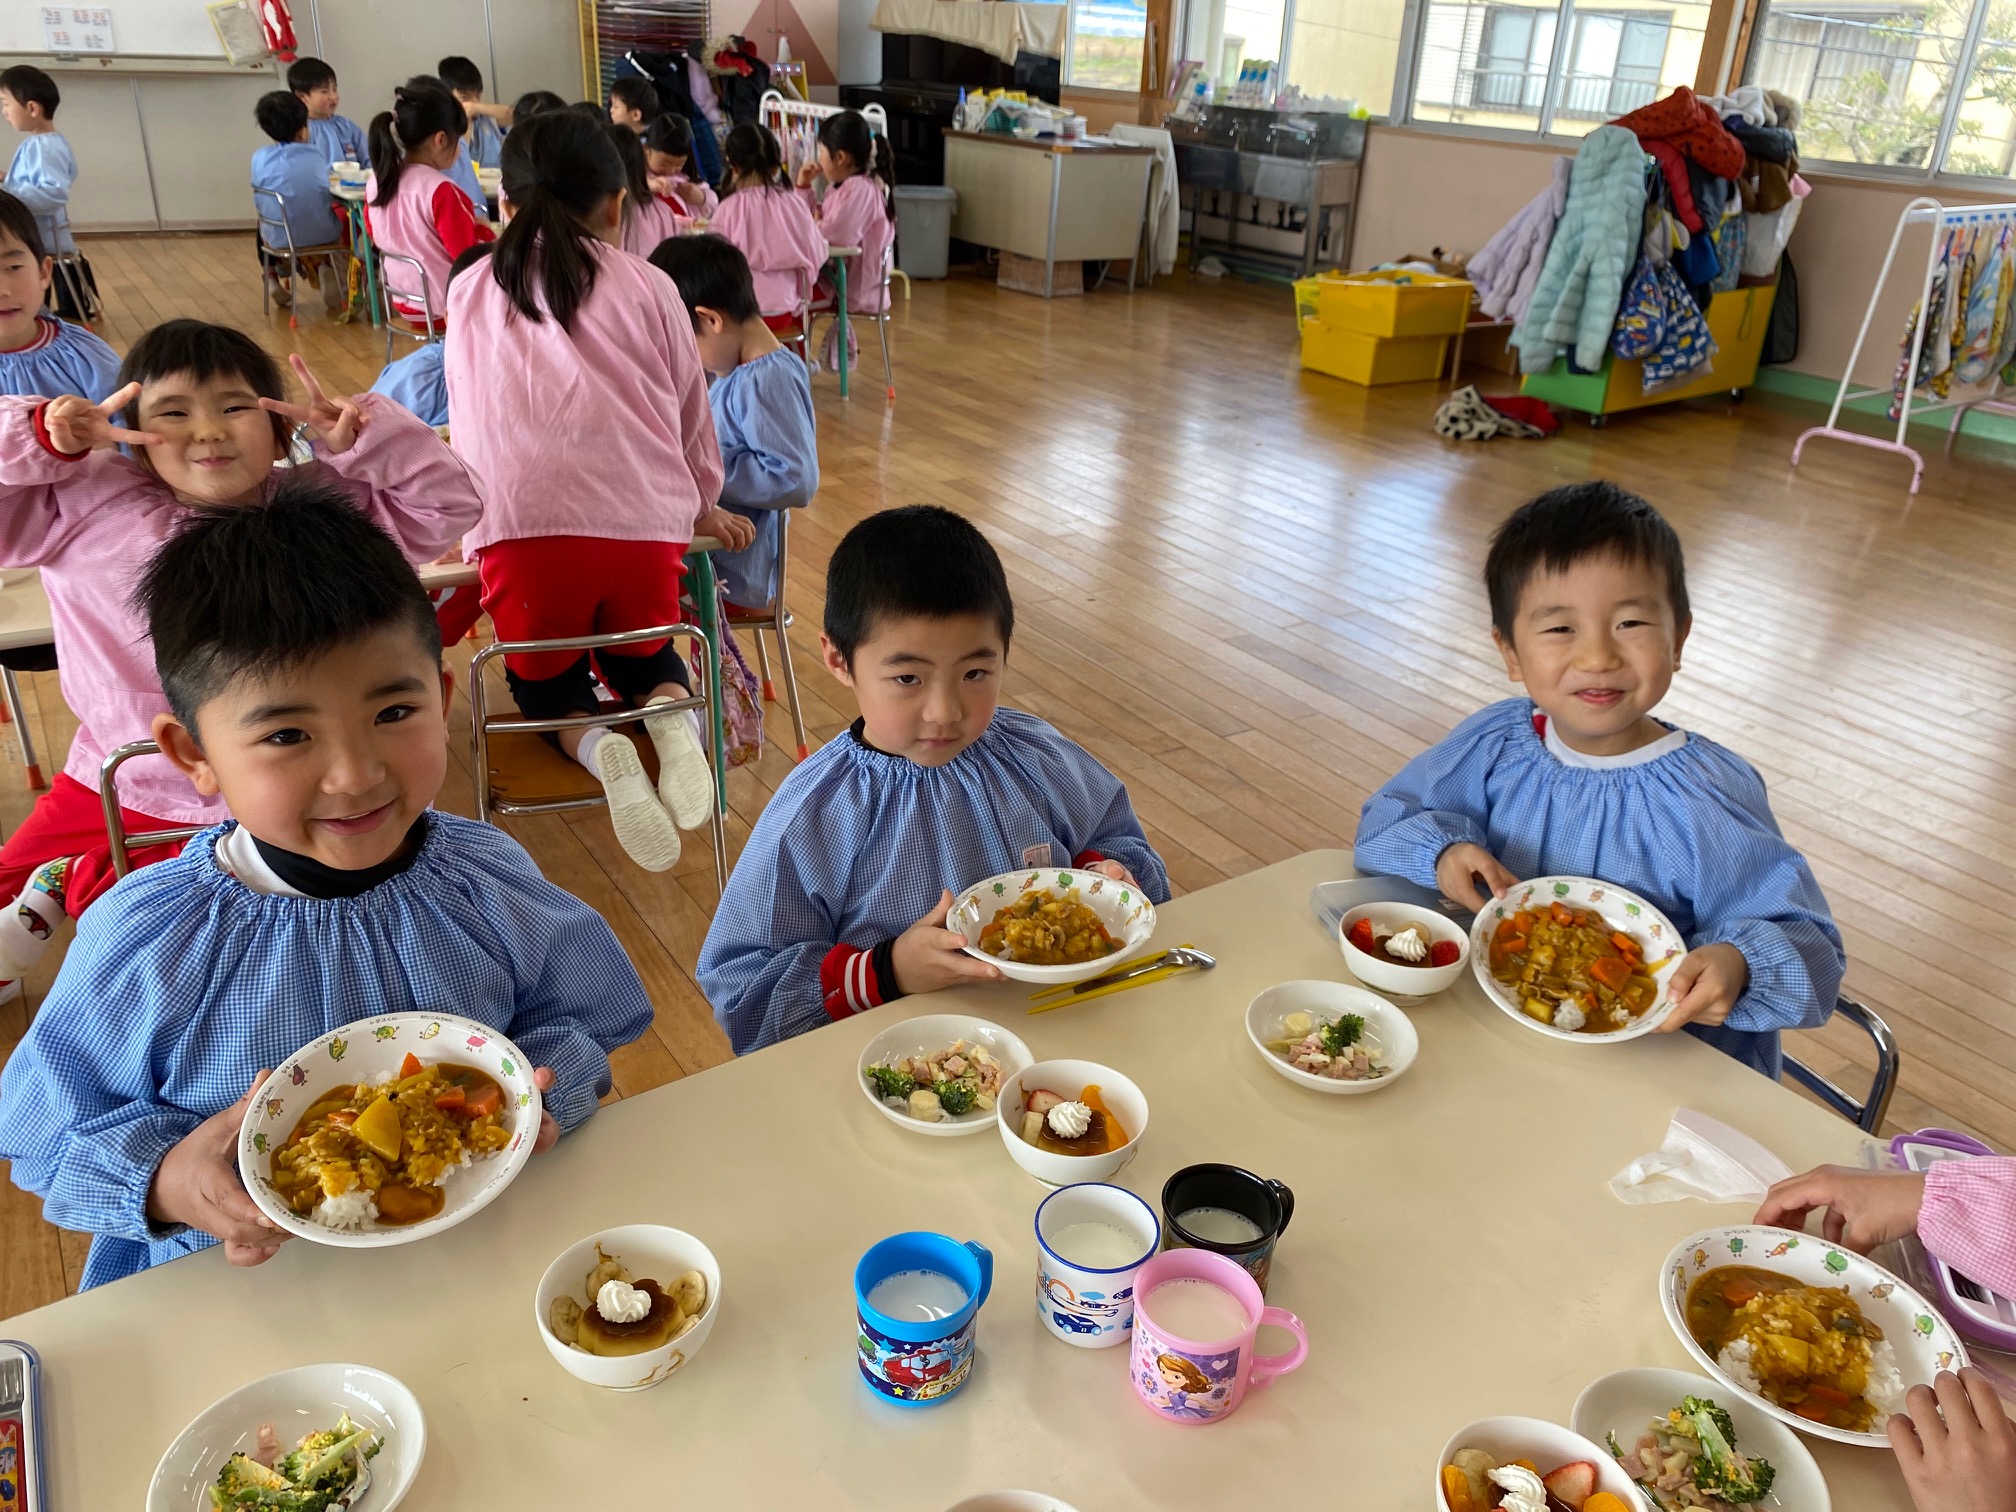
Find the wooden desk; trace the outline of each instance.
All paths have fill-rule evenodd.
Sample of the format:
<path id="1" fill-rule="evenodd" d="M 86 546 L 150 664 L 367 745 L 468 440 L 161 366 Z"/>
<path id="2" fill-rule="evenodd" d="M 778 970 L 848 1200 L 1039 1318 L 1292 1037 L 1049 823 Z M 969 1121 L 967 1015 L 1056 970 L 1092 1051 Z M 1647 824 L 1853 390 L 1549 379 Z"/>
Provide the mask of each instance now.
<path id="1" fill-rule="evenodd" d="M 1655 1299 L 1662 1258 L 1686 1234 L 1749 1212 L 1705 1203 L 1626 1207 L 1607 1193 L 1606 1178 L 1661 1141 L 1675 1105 L 1691 1106 L 1755 1134 L 1795 1168 L 1854 1157 L 1855 1129 L 1683 1034 L 1592 1050 L 1555 1044 L 1516 1026 L 1472 982 L 1416 1008 L 1421 1054 L 1404 1079 L 1368 1097 L 1329 1097 L 1294 1088 L 1261 1062 L 1243 1034 L 1244 1005 L 1281 979 L 1345 977 L 1337 948 L 1309 910 L 1311 885 L 1350 874 L 1347 852 L 1307 854 L 1175 901 L 1162 911 L 1157 943 L 1193 940 L 1219 956 L 1218 969 L 1036 1018 L 1014 982 L 900 1002 L 605 1108 L 469 1222 L 416 1245 L 363 1252 L 291 1242 L 264 1268 L 234 1272 L 214 1250 L 10 1320 L 47 1364 L 52 1506 L 79 1510 L 139 1506 L 158 1455 L 204 1405 L 256 1377 L 306 1362 L 348 1360 L 391 1371 L 415 1391 L 428 1417 L 428 1455 L 408 1504 L 432 1512 L 522 1512 L 587 1504 L 936 1512 L 987 1488 L 1032 1486 L 1093 1512 L 1283 1506 L 1378 1511 L 1428 1506 L 1439 1446 L 1467 1421 L 1503 1412 L 1564 1421 L 1584 1384 L 1626 1365 L 1689 1366 Z M 1052 1340 L 1035 1316 L 1032 1216 L 1043 1190 L 1010 1162 L 995 1133 L 941 1140 L 905 1133 L 870 1108 L 853 1077 L 865 1041 L 899 1018 L 974 1011 L 1013 1027 L 1039 1058 L 1088 1057 L 1132 1075 L 1153 1107 L 1138 1157 L 1117 1179 L 1154 1202 L 1175 1168 L 1222 1159 L 1288 1182 L 1299 1201 L 1275 1260 L 1269 1299 L 1306 1320 L 1310 1359 L 1207 1433 L 1153 1418 L 1131 1394 L 1125 1350 L 1079 1351 Z M 640 1220 L 675 1225 L 707 1241 L 723 1268 L 721 1317 L 703 1352 L 670 1382 L 635 1396 L 597 1391 L 560 1371 L 535 1331 L 533 1289 L 552 1257 L 588 1233 Z M 904 1229 L 933 1229 L 991 1247 L 996 1267 L 972 1383 L 946 1405 L 913 1411 L 881 1402 L 857 1378 L 852 1266 L 875 1240 Z M 1807 1439 L 1843 1512 L 1909 1512 L 1891 1456 Z"/>
<path id="2" fill-rule="evenodd" d="M 1044 297 L 1052 294 L 1057 261 L 1129 261 L 1128 288 L 1133 289 L 1155 155 L 1150 148 L 1043 139 L 1030 140 L 994 134 L 946 130 L 945 183 L 959 194 L 952 234 L 959 239 L 1045 262 Z"/>

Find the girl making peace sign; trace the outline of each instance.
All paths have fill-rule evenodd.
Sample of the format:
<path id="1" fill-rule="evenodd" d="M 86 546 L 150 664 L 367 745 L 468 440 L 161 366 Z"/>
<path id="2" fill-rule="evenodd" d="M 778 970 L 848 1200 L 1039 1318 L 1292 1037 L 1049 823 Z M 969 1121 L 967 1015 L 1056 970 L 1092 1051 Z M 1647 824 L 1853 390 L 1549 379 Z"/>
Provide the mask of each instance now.
<path id="1" fill-rule="evenodd" d="M 275 465 L 288 457 L 297 425 L 312 456 L 302 467 L 334 476 L 416 564 L 435 559 L 478 519 L 482 499 L 467 471 L 431 429 L 380 396 L 330 397 L 298 354 L 290 359 L 308 402 L 287 403 L 281 367 L 259 344 L 235 329 L 180 318 L 142 335 L 122 364 L 118 390 L 100 405 L 74 395 L 51 399 L 0 397 L 0 566 L 39 567 L 49 603 L 64 696 L 80 721 L 64 770 L 0 851 L 0 997 L 12 995 L 64 916 L 76 917 L 114 882 L 98 787 L 104 755 L 125 743 L 150 739 L 153 717 L 168 710 L 144 623 L 130 604 L 135 583 L 159 544 L 196 508 L 257 507 L 266 497 Z M 217 796 L 199 792 L 162 757 L 144 757 L 123 765 L 116 778 L 128 832 L 213 824 L 228 816 Z M 134 865 L 168 858 L 179 845 L 135 850 Z"/>

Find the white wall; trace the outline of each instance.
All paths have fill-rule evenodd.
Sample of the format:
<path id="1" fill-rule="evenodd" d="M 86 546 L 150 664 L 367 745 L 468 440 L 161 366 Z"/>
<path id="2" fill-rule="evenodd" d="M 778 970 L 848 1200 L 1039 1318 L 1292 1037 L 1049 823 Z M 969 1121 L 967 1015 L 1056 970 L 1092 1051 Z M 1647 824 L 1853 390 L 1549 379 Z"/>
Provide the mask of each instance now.
<path id="1" fill-rule="evenodd" d="M 486 35 L 485 0 L 295 0 L 296 31 L 303 53 L 321 55 L 339 74 L 343 113 L 367 128 L 372 115 L 390 107 L 393 89 L 414 74 L 432 73 L 443 55 L 470 57 L 484 73 L 487 98 L 508 102 L 530 89 L 549 89 L 569 100 L 582 96 L 582 74 L 575 0 L 490 0 L 490 30 Z"/>

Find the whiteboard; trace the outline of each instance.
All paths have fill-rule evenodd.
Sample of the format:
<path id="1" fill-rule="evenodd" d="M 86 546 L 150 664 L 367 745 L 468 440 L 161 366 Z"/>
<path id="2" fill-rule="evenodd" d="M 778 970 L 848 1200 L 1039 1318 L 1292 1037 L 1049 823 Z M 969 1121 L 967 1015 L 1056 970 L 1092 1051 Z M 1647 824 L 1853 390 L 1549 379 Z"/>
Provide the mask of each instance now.
<path id="1" fill-rule="evenodd" d="M 92 0 L 111 10 L 117 53 L 224 60 L 224 53 L 206 13 L 204 0 Z M 0 55 L 46 54 L 38 0 L 0 0 Z"/>

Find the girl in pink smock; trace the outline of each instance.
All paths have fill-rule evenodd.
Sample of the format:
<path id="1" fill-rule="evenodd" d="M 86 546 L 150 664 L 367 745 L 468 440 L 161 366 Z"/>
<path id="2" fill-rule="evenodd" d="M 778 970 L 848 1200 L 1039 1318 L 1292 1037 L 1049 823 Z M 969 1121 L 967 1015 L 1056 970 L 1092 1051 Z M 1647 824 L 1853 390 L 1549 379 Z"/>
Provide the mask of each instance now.
<path id="1" fill-rule="evenodd" d="M 713 217 L 709 230 L 734 244 L 748 261 L 759 305 L 770 328 L 779 335 L 796 336 L 800 312 L 809 299 L 826 257 L 827 242 L 807 203 L 789 187 L 776 137 L 760 123 L 747 123 L 732 130 L 722 147 L 730 178 L 730 191 Z"/>
<path id="2" fill-rule="evenodd" d="M 427 306 L 438 325 L 445 311 L 448 276 L 453 261 L 471 245 L 494 239 L 489 226 L 476 219 L 469 197 L 447 177 L 468 126 L 464 108 L 438 79 L 419 75 L 394 91 L 394 110 L 377 114 L 368 129 L 372 169 L 366 180 L 367 220 L 373 242 L 384 252 L 410 258 L 420 265 L 426 286 Z M 412 287 L 412 270 L 397 264 L 381 269 L 393 310 L 411 321 L 425 318 L 419 290 Z"/>
<path id="3" fill-rule="evenodd" d="M 886 284 L 894 243 L 893 158 L 888 142 L 873 134 L 859 111 L 847 110 L 826 119 L 819 130 L 817 161 L 800 166 L 797 185 L 814 213 L 828 247 L 857 247 L 861 252 L 847 261 L 847 307 L 850 313 L 877 316 L 886 309 Z M 826 307 L 831 308 L 834 286 L 822 278 L 820 289 Z M 812 185 L 821 176 L 827 185 L 823 198 L 815 198 Z M 849 330 L 851 361 L 854 336 Z"/>
<path id="4" fill-rule="evenodd" d="M 663 240 L 680 234 L 686 217 L 680 206 L 654 193 L 649 185 L 644 151 L 636 132 L 611 122 L 607 131 L 623 165 L 628 185 L 622 209 L 621 248 L 637 257 L 648 259 Z"/>

